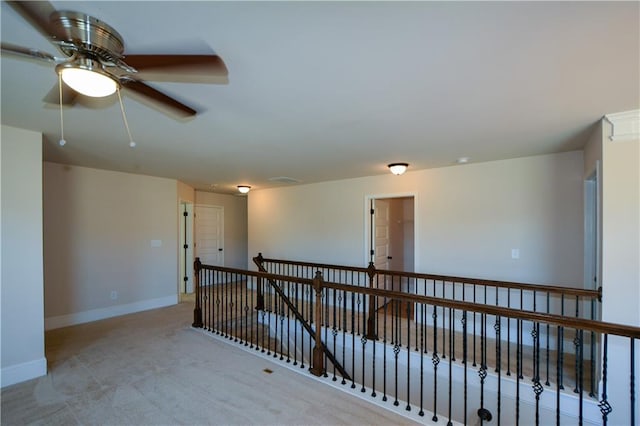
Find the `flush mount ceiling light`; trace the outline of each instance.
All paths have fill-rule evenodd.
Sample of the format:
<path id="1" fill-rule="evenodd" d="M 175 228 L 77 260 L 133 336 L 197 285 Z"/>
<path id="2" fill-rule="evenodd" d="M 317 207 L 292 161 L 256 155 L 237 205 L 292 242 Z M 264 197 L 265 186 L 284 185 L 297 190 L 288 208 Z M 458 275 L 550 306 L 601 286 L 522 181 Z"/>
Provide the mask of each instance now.
<path id="1" fill-rule="evenodd" d="M 251 186 L 245 185 L 238 185 L 237 188 L 239 192 L 243 194 L 247 194 L 251 189 Z"/>
<path id="2" fill-rule="evenodd" d="M 99 62 L 88 58 L 84 58 L 80 57 L 73 61 L 61 64 L 56 67 L 56 71 L 61 75 L 63 81 L 70 87 L 81 94 L 92 97 L 104 97 L 115 93 L 118 88 L 118 83 L 105 71 Z"/>
<path id="3" fill-rule="evenodd" d="M 388 167 L 391 172 L 395 175 L 401 175 L 405 173 L 409 165 L 408 163 L 390 163 L 392 164 L 388 164 Z"/>

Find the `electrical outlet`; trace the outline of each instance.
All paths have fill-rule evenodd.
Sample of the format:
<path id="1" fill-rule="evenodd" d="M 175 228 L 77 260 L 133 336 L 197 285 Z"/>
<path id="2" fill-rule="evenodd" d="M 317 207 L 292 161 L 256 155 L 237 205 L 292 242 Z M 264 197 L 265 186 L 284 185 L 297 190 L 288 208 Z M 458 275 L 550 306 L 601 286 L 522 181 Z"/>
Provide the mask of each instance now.
<path id="1" fill-rule="evenodd" d="M 111 291 L 111 295 L 110 296 L 112 300 L 117 300 L 118 298 L 118 292 L 116 291 Z"/>
<path id="2" fill-rule="evenodd" d="M 511 251 L 511 258 L 514 259 L 519 259 L 520 257 L 520 250 L 516 248 L 513 248 Z"/>

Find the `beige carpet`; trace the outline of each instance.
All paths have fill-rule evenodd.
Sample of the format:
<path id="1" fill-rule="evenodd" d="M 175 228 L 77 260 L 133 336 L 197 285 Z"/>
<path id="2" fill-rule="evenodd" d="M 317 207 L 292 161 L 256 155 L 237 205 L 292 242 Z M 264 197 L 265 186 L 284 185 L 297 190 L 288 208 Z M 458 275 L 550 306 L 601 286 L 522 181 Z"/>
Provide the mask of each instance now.
<path id="1" fill-rule="evenodd" d="M 306 375 L 293 372 L 279 363 L 264 359 L 191 329 L 192 303 L 184 304 L 46 332 L 46 353 L 50 373 L 44 377 L 1 389 L 1 425 L 41 424 L 48 425 L 98 424 L 102 425 L 237 424 L 284 425 L 413 424 L 410 420 L 327 386 Z M 264 373 L 264 369 L 273 370 L 272 374 Z"/>

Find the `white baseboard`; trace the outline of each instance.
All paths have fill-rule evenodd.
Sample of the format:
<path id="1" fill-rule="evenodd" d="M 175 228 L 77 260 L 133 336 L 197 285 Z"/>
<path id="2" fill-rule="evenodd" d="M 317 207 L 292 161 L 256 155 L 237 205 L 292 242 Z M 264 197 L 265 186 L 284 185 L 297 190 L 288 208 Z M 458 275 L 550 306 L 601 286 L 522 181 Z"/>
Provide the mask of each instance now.
<path id="1" fill-rule="evenodd" d="M 178 294 L 159 298 L 145 300 L 128 304 L 111 306 L 106 308 L 102 308 L 65 315 L 50 317 L 45 318 L 45 330 L 50 330 L 104 319 L 152 309 L 174 305 L 178 303 Z"/>
<path id="2" fill-rule="evenodd" d="M 4 387 L 29 380 L 35 378 L 46 375 L 47 373 L 47 360 L 43 356 L 43 358 L 3 368 L 0 371 L 0 387 L 4 388 Z"/>

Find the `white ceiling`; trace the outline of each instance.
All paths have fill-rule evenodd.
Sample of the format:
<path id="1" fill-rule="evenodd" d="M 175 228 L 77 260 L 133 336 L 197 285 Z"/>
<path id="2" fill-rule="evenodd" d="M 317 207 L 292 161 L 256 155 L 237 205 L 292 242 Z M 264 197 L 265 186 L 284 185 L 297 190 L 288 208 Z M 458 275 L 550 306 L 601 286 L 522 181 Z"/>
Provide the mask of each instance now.
<path id="1" fill-rule="evenodd" d="M 204 190 L 214 183 L 218 192 L 232 191 L 238 183 L 260 188 L 281 185 L 268 179 L 284 175 L 306 183 L 388 173 L 386 163 L 405 160 L 414 169 L 448 166 L 464 155 L 478 162 L 581 149 L 594 123 L 605 114 L 640 108 L 640 2 L 227 2 L 84 2 L 52 1 L 53 7 L 89 13 L 113 26 L 125 39 L 126 53 L 201 53 L 210 48 L 223 58 L 230 72 L 228 85 L 174 83 L 150 84 L 202 112 L 192 120 L 178 121 L 131 98 L 123 98 L 136 148 L 131 150 L 115 96 L 97 105 L 78 105 L 64 110 L 66 146 L 60 148 L 60 110 L 43 105 L 42 98 L 58 82 L 53 66 L 2 56 L 2 123 L 45 133 L 45 160 L 178 179 Z M 3 1 L 1 36 L 3 41 L 39 49 L 60 56 L 59 52 Z"/>

